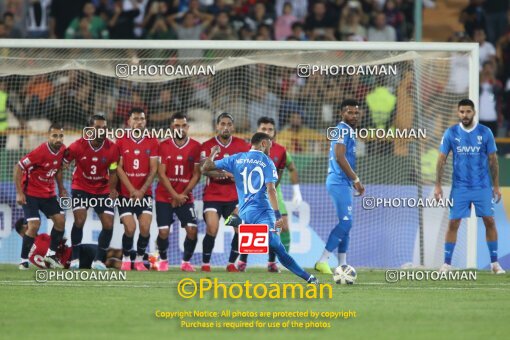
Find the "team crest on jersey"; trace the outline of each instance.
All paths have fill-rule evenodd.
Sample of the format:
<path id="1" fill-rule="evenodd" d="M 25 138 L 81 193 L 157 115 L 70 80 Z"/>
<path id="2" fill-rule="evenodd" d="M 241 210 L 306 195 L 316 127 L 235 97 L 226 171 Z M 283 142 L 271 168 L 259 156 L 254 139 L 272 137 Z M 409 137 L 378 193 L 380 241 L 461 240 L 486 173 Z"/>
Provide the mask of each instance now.
<path id="1" fill-rule="evenodd" d="M 175 158 L 178 160 L 182 160 L 183 158 L 183 156 L 181 155 L 179 155 Z"/>
<path id="2" fill-rule="evenodd" d="M 482 143 L 482 137 L 480 134 L 478 137 L 477 135 L 478 143 L 480 146 Z"/>
<path id="3" fill-rule="evenodd" d="M 129 153 L 131 151 L 128 149 L 123 151 L 125 152 L 123 153 Z"/>
<path id="4" fill-rule="evenodd" d="M 55 165 L 59 162 L 55 160 L 54 162 L 53 160 L 53 165 Z"/>
<path id="5" fill-rule="evenodd" d="M 206 152 L 205 151 L 201 151 L 200 154 L 200 158 L 202 158 L 202 159 L 206 157 Z"/>
<path id="6" fill-rule="evenodd" d="M 226 153 L 227 154 L 224 154 L 223 158 L 226 158 L 230 156 L 230 155 Z"/>
<path id="7" fill-rule="evenodd" d="M 47 167 L 51 164 L 47 163 L 46 163 L 45 162 L 44 167 Z"/>
<path id="8" fill-rule="evenodd" d="M 102 163 L 106 163 L 107 160 L 106 157 L 102 157 L 101 161 Z"/>
<path id="9" fill-rule="evenodd" d="M 279 159 L 278 157 L 274 157 L 274 162 L 277 163 Z"/>
<path id="10" fill-rule="evenodd" d="M 136 149 L 135 148 L 134 153 L 135 155 L 139 155 L 140 154 L 140 150 Z"/>
<path id="11" fill-rule="evenodd" d="M 97 157 L 93 157 L 92 160 L 93 162 L 97 162 L 98 160 L 98 158 Z"/>
<path id="12" fill-rule="evenodd" d="M 147 155 L 150 155 L 150 149 L 146 149 L 145 152 Z"/>

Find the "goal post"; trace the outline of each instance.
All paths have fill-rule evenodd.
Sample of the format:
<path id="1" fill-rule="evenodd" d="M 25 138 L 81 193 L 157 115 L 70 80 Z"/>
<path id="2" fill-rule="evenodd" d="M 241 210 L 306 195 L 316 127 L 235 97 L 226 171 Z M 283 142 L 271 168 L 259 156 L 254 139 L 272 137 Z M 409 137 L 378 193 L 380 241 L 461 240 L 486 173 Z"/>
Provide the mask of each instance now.
<path id="1" fill-rule="evenodd" d="M 478 43 L 433 43 L 245 41 L 58 40 L 1 39 L 0 44 L 0 91 L 8 94 L 9 129 L 0 134 L 6 136 L 5 147 L 1 152 L 0 205 L 4 209 L 0 239 L 0 262 L 15 262 L 19 258 L 20 238 L 9 228 L 23 213 L 16 203 L 11 171 L 18 158 L 42 142 L 49 122 L 60 121 L 66 125 L 66 145 L 78 138 L 86 116 L 103 113 L 115 127 L 123 127 L 128 107 L 136 105 L 147 110 L 151 128 L 165 127 L 172 112 L 186 112 L 191 122 L 190 136 L 202 142 L 214 135 L 214 117 L 218 112 L 227 111 L 235 116 L 236 134 L 246 139 L 255 131 L 257 118 L 263 116 L 275 117 L 278 127 L 277 141 L 288 148 L 297 166 L 304 202 L 298 206 L 292 205 L 292 187 L 286 171 L 282 181 L 282 188 L 288 211 L 292 238 L 291 253 L 302 265 L 310 267 L 322 251 L 329 232 L 339 220 L 325 188 L 329 144 L 327 129 L 338 124 L 338 106 L 344 98 L 352 97 L 361 101 L 362 117 L 360 127 L 372 131 L 366 138 L 360 137 L 357 151 L 359 176 L 366 187 L 366 194 L 375 199 L 426 199 L 433 196 L 433 176 L 430 163 L 435 162 L 440 139 L 445 128 L 456 121 L 455 110 L 458 100 L 468 96 L 478 106 Z M 409 266 L 437 267 L 442 260 L 444 236 L 447 224 L 447 209 L 422 207 L 384 207 L 365 209 L 361 198 L 355 197 L 353 209 L 354 219 L 349 260 L 354 266 L 381 268 Z M 461 231 L 453 265 L 464 268 L 477 268 L 477 218 L 472 216 Z M 214 265 L 224 265 L 230 250 L 231 230 L 221 226 L 212 260 Z M 426 130 L 426 138 L 375 138 L 373 128 L 387 131 Z M 170 263 L 178 264 L 184 234 L 176 222 L 171 237 Z M 83 242 L 95 242 L 100 229 L 96 215 L 89 211 Z M 466 88 L 456 89 L 452 84 L 453 68 L 459 66 L 468 72 Z M 204 224 L 201 219 L 203 180 L 195 190 L 197 216 L 200 220 L 199 235 L 203 238 Z M 119 247 L 123 228 L 116 216 L 112 246 Z M 450 191 L 451 159 L 445 172 L 445 196 Z M 157 231 L 154 217 L 150 247 L 152 252 Z M 193 261 L 201 261 L 201 237 Z M 252 256 L 251 263 L 262 264 L 267 260 L 260 256 Z M 67 212 L 66 233 L 70 232 L 72 214 Z M 309 74 L 303 74 L 299 67 L 308 67 Z M 41 231 L 46 231 L 52 223 L 45 223 Z M 70 173 L 65 174 L 69 189 Z"/>

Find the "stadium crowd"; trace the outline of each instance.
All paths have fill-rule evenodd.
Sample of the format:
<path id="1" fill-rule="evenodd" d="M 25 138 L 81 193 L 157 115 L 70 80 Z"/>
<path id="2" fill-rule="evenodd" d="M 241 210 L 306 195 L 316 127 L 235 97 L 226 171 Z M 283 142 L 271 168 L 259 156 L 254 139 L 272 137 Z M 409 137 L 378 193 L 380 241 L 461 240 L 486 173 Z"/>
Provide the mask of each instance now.
<path id="1" fill-rule="evenodd" d="M 335 120 L 336 109 L 342 97 L 350 96 L 359 100 L 365 113 L 362 125 L 368 127 L 390 127 L 394 125 L 397 108 L 410 99 L 407 92 L 410 82 L 406 66 L 392 84 L 379 85 L 368 77 L 321 77 L 297 78 L 293 70 L 287 72 L 263 65 L 243 66 L 242 80 L 200 78 L 179 80 L 165 86 L 157 86 L 107 79 L 83 72 L 68 71 L 26 78 L 0 80 L 0 97 L 24 127 L 25 122 L 43 116 L 55 121 L 65 111 L 64 123 L 79 129 L 89 114 L 100 113 L 120 127 L 124 124 L 128 106 L 135 105 L 148 109 L 153 127 L 165 124 L 172 113 L 183 109 L 200 108 L 213 112 L 230 108 L 241 118 L 237 125 L 240 131 L 252 131 L 255 120 L 263 113 L 274 118 L 281 129 L 287 129 L 289 135 L 301 134 L 312 136 Z M 410 41 L 414 32 L 413 0 L 297 0 L 293 1 L 275 0 L 258 1 L 250 0 L 92 0 L 38 0 L 32 1 L 8 0 L 0 4 L 0 38 L 115 39 L 258 40 L 345 41 Z M 508 23 L 509 8 L 508 1 L 490 0 L 470 0 L 470 4 L 458 15 L 466 30 L 451 37 L 449 41 L 477 41 L 480 45 L 480 120 L 491 128 L 495 136 L 509 135 L 506 126 L 510 120 L 510 31 Z M 437 95 L 454 102 L 468 94 L 467 58 L 461 55 L 452 57 L 448 82 Z M 287 146 L 294 152 L 315 152 L 315 148 L 298 145 L 296 137 Z M 383 122 L 371 116 L 371 112 L 384 115 Z M 428 8 L 434 6 L 434 1 L 423 1 Z M 257 85 L 249 85 L 249 79 L 257 79 Z"/>

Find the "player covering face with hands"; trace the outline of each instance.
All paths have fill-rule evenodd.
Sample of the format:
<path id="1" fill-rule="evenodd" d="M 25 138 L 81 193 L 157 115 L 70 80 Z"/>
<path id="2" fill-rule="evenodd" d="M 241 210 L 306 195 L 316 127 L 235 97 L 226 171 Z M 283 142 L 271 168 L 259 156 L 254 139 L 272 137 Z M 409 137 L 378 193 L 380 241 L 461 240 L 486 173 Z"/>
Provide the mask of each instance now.
<path id="1" fill-rule="evenodd" d="M 213 161 L 214 157 L 220 152 L 219 146 L 213 147 L 211 153 L 203 165 L 203 169 L 207 171 L 222 170 L 228 171 L 234 175 L 236 188 L 239 199 L 239 216 L 248 224 L 265 224 L 269 226 L 269 248 L 276 253 L 281 263 L 292 272 L 308 282 L 318 284 L 317 278 L 303 270 L 286 251 L 278 236 L 278 230 L 282 225 L 281 214 L 279 210 L 275 184 L 278 179 L 277 170 L 269 156 L 269 152 L 272 144 L 270 137 L 264 133 L 255 133 L 251 139 L 251 151 L 239 153 L 217 161 Z"/>
<path id="2" fill-rule="evenodd" d="M 323 273 L 332 274 L 328 261 L 329 257 L 334 250 L 338 248 L 338 259 L 339 265 L 346 265 L 346 253 L 348 249 L 350 237 L 349 236 L 353 221 L 352 209 L 353 191 L 353 186 L 358 195 L 363 195 L 365 190 L 359 178 L 355 172 L 356 168 L 356 142 L 354 130 L 357 126 L 360 115 L 359 106 L 356 100 L 348 99 L 343 101 L 340 108 L 342 120 L 337 127 L 339 134 L 338 140 L 332 140 L 330 145 L 328 174 L 326 184 L 328 192 L 334 203 L 339 222 L 333 229 L 328 238 L 325 249 L 322 256 L 316 264 L 315 269 Z"/>

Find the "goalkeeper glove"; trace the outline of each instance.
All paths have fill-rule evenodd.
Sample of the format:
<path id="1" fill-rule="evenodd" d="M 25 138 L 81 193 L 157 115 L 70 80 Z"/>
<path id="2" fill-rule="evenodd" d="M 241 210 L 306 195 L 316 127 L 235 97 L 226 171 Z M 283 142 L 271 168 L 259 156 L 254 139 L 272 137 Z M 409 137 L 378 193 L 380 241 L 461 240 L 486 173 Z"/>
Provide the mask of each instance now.
<path id="1" fill-rule="evenodd" d="M 292 187 L 293 191 L 293 195 L 292 202 L 294 205 L 298 205 L 303 201 L 300 189 L 299 184 L 293 184 Z"/>

